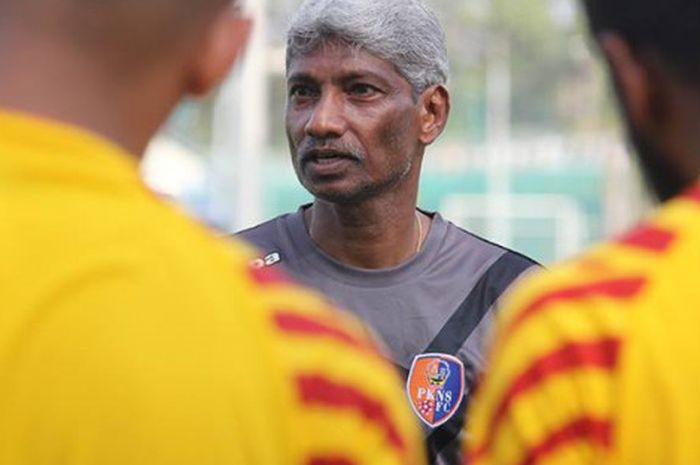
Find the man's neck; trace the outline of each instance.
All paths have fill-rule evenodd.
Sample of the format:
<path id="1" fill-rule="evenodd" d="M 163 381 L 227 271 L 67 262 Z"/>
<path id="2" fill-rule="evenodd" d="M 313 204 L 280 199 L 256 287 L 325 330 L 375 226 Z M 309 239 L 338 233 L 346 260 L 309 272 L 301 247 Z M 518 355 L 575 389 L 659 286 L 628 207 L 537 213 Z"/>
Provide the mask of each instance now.
<path id="1" fill-rule="evenodd" d="M 415 256 L 428 233 L 430 225 L 430 218 L 416 211 L 415 196 L 408 202 L 388 202 L 384 199 L 377 199 L 354 205 L 335 204 L 316 199 L 312 207 L 304 211 L 304 219 L 310 235 L 322 250 L 337 260 L 347 265 L 368 269 L 382 269 L 395 267 Z"/>
<path id="2" fill-rule="evenodd" d="M 157 129 L 168 108 L 168 103 L 158 107 L 145 102 L 153 102 L 153 95 L 148 95 L 141 89 L 131 89 L 131 96 L 124 85 L 118 84 L 119 78 L 107 76 L 88 60 L 69 50 L 42 40 L 0 34 L 0 55 L 2 62 L 0 69 L 0 108 L 24 112 L 78 126 L 100 135 L 114 142 L 136 157 L 142 154 L 151 136 Z M 135 97 L 140 93 L 142 101 Z"/>

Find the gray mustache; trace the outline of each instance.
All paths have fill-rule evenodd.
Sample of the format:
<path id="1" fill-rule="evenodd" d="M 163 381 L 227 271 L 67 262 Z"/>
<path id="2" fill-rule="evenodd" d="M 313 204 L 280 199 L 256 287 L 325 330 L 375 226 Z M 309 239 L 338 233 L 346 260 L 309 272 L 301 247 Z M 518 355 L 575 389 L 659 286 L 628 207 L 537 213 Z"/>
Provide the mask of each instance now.
<path id="1" fill-rule="evenodd" d="M 303 161 L 310 158 L 327 157 L 337 157 L 348 158 L 360 161 L 365 159 L 363 151 L 355 147 L 336 141 L 330 143 L 326 140 L 322 139 L 306 139 L 300 146 L 298 150 L 299 158 Z"/>

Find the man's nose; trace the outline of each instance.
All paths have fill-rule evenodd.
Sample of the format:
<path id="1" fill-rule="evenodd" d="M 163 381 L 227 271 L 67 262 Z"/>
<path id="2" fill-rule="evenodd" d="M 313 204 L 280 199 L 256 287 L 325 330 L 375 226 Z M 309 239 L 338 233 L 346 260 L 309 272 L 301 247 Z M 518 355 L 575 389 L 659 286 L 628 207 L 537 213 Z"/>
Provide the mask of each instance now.
<path id="1" fill-rule="evenodd" d="M 330 94 L 325 94 L 319 99 L 314 107 L 309 119 L 304 129 L 308 135 L 318 138 L 340 137 L 345 133 L 347 123 L 344 113 L 342 98 L 336 95 Z"/>

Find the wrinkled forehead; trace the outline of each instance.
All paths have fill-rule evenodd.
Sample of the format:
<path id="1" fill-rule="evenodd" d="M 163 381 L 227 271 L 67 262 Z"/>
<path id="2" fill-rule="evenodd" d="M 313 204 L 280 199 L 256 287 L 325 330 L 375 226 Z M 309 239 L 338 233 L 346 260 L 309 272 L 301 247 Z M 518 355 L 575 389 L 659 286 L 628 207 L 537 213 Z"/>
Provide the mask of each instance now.
<path id="1" fill-rule="evenodd" d="M 310 47 L 289 57 L 287 63 L 287 79 L 291 79 L 300 74 L 314 74 L 330 72 L 334 74 L 372 74 L 381 76 L 387 79 L 405 79 L 392 62 L 369 51 L 363 47 L 339 40 L 332 40 L 319 43 L 314 47 Z"/>

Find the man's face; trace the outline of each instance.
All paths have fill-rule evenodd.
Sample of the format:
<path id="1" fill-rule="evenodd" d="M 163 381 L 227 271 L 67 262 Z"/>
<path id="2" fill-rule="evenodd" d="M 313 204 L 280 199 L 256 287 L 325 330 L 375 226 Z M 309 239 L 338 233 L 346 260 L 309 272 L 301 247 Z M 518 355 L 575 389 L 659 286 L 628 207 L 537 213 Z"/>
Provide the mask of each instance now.
<path id="1" fill-rule="evenodd" d="M 637 154 L 637 160 L 647 184 L 659 200 L 666 201 L 677 195 L 688 185 L 694 181 L 695 173 L 685 172 L 678 163 L 677 143 L 685 137 L 673 130 L 679 128 L 678 113 L 668 113 L 669 109 L 674 107 L 668 97 L 673 80 L 665 67 L 659 66 L 659 61 L 650 58 L 653 54 L 635 52 L 623 38 L 616 34 L 610 33 L 600 36 L 600 45 L 607 59 L 612 81 L 626 127 L 629 138 Z"/>
<path id="2" fill-rule="evenodd" d="M 333 43 L 319 48 L 310 54 L 293 58 L 289 65 L 287 84 L 288 96 L 286 112 L 286 128 L 292 159 L 297 176 L 304 187 L 316 197 L 335 203 L 356 203 L 398 186 L 415 169 L 419 169 L 419 163 L 415 163 L 422 151 L 422 146 L 419 141 L 419 107 L 414 99 L 411 85 L 395 69 L 392 64 L 369 53 L 343 44 Z"/>

